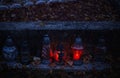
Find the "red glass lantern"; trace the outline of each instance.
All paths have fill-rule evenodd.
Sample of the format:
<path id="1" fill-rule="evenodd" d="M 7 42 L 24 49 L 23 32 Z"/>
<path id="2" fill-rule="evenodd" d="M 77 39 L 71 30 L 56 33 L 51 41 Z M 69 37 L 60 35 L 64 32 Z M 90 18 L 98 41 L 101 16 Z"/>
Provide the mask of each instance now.
<path id="1" fill-rule="evenodd" d="M 79 49 L 78 49 L 74 47 L 72 48 L 73 52 L 73 59 L 75 60 L 79 60 L 81 57 L 83 53 L 83 48 Z"/>
<path id="2" fill-rule="evenodd" d="M 51 49 L 50 52 L 50 59 L 51 63 L 53 60 L 58 61 L 59 61 L 59 52 L 58 51 L 54 51 L 54 53 Z"/>
<path id="3" fill-rule="evenodd" d="M 74 45 L 72 47 L 73 56 L 73 60 L 80 60 L 81 57 L 83 53 L 83 50 L 82 41 L 80 37 L 76 38 Z"/>
<path id="4" fill-rule="evenodd" d="M 62 62 L 63 60 L 64 54 L 63 50 L 64 50 L 63 44 L 61 43 L 56 46 L 56 50 L 54 54 L 54 59 L 57 61 Z"/>

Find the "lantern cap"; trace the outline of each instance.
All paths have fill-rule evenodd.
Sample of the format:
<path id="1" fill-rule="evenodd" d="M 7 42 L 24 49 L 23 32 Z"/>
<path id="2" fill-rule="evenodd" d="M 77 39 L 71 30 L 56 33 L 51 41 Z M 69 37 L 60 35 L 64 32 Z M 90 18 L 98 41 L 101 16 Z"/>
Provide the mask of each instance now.
<path id="1" fill-rule="evenodd" d="M 73 46 L 70 48 L 79 50 L 84 49 L 83 46 Z"/>
<path id="2" fill-rule="evenodd" d="M 45 34 L 43 38 L 43 43 L 47 45 L 50 44 L 50 39 L 48 35 L 49 34 Z"/>
<path id="3" fill-rule="evenodd" d="M 12 46 L 13 45 L 13 41 L 11 37 L 9 36 L 8 36 L 5 43 L 6 43 L 7 46 Z"/>
<path id="4" fill-rule="evenodd" d="M 82 41 L 81 37 L 76 37 L 74 44 L 81 45 L 82 45 Z"/>
<path id="5" fill-rule="evenodd" d="M 72 47 L 72 49 L 76 49 L 80 50 L 83 49 L 82 41 L 81 37 L 76 37 L 74 44 Z"/>
<path id="6" fill-rule="evenodd" d="M 60 45 L 57 45 L 56 50 L 59 51 L 63 51 L 64 50 L 64 46 L 62 44 L 58 44 Z"/>

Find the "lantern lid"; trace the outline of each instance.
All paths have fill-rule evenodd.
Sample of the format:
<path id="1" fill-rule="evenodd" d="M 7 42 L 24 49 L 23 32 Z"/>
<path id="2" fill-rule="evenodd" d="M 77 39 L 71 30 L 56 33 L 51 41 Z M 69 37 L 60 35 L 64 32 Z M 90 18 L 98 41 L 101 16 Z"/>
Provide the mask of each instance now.
<path id="1" fill-rule="evenodd" d="M 63 51 L 64 49 L 63 45 L 62 44 L 58 44 L 60 45 L 57 45 L 56 50 L 59 51 Z"/>
<path id="2" fill-rule="evenodd" d="M 5 43 L 7 47 L 8 46 L 12 46 L 13 45 L 13 41 L 11 37 L 9 36 L 8 36 Z"/>
<path id="3" fill-rule="evenodd" d="M 74 45 L 73 44 L 72 49 L 76 49 L 80 50 L 83 49 L 82 41 L 81 37 L 77 37 L 75 40 Z"/>
<path id="4" fill-rule="evenodd" d="M 83 46 L 73 46 L 70 48 L 80 50 L 84 49 Z"/>
<path id="5" fill-rule="evenodd" d="M 81 37 L 77 37 L 75 40 L 74 44 L 82 45 L 82 41 Z"/>
<path id="6" fill-rule="evenodd" d="M 50 39 L 48 35 L 49 34 L 45 34 L 43 38 L 43 43 L 47 45 L 48 44 L 50 44 Z"/>

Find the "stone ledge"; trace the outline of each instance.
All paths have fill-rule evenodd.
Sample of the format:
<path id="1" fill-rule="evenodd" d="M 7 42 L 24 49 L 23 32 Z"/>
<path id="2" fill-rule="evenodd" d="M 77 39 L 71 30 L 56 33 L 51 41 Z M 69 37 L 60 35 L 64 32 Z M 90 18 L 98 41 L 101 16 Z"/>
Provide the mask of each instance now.
<path id="1" fill-rule="evenodd" d="M 84 22 L 68 21 L 64 22 L 58 21 L 43 21 L 45 22 L 41 21 L 37 21 L 39 22 L 0 22 L 0 30 L 27 30 L 25 29 L 30 30 L 107 30 L 120 29 L 120 22 L 113 22 L 109 21 L 99 22 L 91 22 L 93 21 L 88 22 Z"/>

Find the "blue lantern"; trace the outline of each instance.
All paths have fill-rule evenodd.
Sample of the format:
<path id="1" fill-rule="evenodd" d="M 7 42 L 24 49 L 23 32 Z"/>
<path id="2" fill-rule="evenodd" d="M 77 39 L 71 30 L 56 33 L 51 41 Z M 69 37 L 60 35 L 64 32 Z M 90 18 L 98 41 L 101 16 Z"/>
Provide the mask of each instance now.
<path id="1" fill-rule="evenodd" d="M 12 38 L 9 36 L 8 37 L 6 40 L 6 42 L 2 50 L 4 58 L 8 61 L 15 61 L 15 59 L 17 56 L 18 52 L 15 46 L 14 46 Z"/>
<path id="2" fill-rule="evenodd" d="M 29 50 L 27 41 L 25 41 L 22 43 L 21 54 L 21 60 L 23 64 L 27 64 L 29 61 Z"/>
<path id="3" fill-rule="evenodd" d="M 96 51 L 94 55 L 96 61 L 104 61 L 104 59 L 107 49 L 105 45 L 105 40 L 102 38 L 101 37 L 98 41 L 98 45 L 96 47 Z"/>

